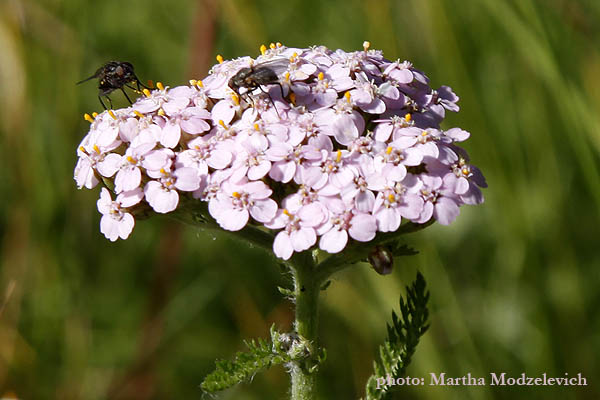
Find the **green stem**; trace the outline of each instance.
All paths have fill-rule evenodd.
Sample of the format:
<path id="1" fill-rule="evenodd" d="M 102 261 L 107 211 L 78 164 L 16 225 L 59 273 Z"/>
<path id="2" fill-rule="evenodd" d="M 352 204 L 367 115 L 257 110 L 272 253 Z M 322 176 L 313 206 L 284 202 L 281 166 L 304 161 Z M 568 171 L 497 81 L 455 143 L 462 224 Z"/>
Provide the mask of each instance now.
<path id="1" fill-rule="evenodd" d="M 314 268 L 315 264 L 309 251 L 296 255 L 290 260 L 294 279 L 294 289 L 296 306 L 295 327 L 296 333 L 310 343 L 311 357 L 301 362 L 294 362 L 290 364 L 291 384 L 291 400 L 311 400 L 316 398 L 316 372 L 309 370 L 313 364 L 315 356 L 314 352 L 318 350 L 318 339 L 317 335 L 318 319 L 318 300 L 320 287 L 314 275 Z"/>
<path id="2" fill-rule="evenodd" d="M 309 353 L 307 357 L 290 363 L 291 385 L 291 400 L 312 400 L 316 398 L 316 374 L 317 354 L 319 350 L 317 329 L 318 325 L 318 303 L 321 287 L 332 274 L 353 264 L 367 258 L 369 252 L 376 245 L 384 244 L 397 239 L 399 235 L 418 231 L 432 224 L 433 220 L 423 224 L 405 223 L 396 232 L 380 233 L 371 241 L 367 243 L 356 242 L 342 253 L 330 256 L 317 265 L 317 256 L 308 251 L 294 254 L 292 258 L 286 262 L 293 275 L 294 281 L 294 298 L 296 305 L 296 311 L 294 327 L 296 332 L 307 345 Z M 222 232 L 215 220 L 210 216 L 205 205 L 190 204 L 189 206 L 183 206 L 176 212 L 170 215 L 181 221 L 209 231 Z M 229 233 L 250 243 L 271 252 L 274 238 L 272 234 L 248 224 L 243 230 Z"/>

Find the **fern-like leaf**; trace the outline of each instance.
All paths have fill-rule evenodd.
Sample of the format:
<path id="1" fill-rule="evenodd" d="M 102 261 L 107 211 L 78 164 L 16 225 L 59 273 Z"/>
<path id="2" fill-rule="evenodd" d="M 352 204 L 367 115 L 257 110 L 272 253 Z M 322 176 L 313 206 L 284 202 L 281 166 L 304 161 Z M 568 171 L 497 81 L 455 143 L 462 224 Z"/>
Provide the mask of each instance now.
<path id="1" fill-rule="evenodd" d="M 257 373 L 262 370 L 278 364 L 284 364 L 292 361 L 292 357 L 286 353 L 279 342 L 279 338 L 284 336 L 278 333 L 272 327 L 271 335 L 275 345 L 270 341 L 263 339 L 254 340 L 245 342 L 249 351 L 236 353 L 234 361 L 224 360 L 217 361 L 215 370 L 206 377 L 201 385 L 203 391 L 211 393 L 217 392 L 231 387 L 241 382 L 249 380 Z"/>
<path id="2" fill-rule="evenodd" d="M 420 338 L 425 333 L 429 327 L 427 323 L 428 317 L 427 303 L 430 295 L 426 290 L 426 284 L 422 274 L 418 273 L 416 279 L 407 290 L 406 301 L 400 296 L 400 317 L 392 311 L 392 324 L 387 326 L 388 338 L 379 349 L 379 360 L 374 362 L 374 373 L 367 382 L 366 389 L 366 400 L 386 400 L 391 398 L 390 386 L 378 384 L 377 379 L 390 377 L 395 380 L 405 375 L 406 369 L 410 362 Z"/>

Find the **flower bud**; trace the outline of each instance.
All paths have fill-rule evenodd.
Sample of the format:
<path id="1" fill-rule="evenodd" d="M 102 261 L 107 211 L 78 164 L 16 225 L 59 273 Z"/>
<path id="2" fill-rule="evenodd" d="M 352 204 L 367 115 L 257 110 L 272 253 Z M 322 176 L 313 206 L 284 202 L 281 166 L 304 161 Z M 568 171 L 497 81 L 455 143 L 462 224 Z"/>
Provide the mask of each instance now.
<path id="1" fill-rule="evenodd" d="M 393 255 L 387 248 L 380 246 L 376 246 L 373 250 L 368 256 L 368 260 L 371 265 L 376 272 L 381 275 L 386 275 L 392 272 L 394 262 Z"/>

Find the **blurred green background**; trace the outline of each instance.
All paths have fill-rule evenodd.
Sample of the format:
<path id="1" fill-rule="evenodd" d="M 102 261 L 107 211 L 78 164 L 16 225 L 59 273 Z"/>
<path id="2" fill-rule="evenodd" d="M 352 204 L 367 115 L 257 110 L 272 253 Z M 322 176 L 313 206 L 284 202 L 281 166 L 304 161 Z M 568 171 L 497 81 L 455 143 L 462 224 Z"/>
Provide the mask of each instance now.
<path id="1" fill-rule="evenodd" d="M 392 308 L 398 310 L 398 296 L 421 269 L 431 289 L 431 328 L 420 345 L 408 374 L 429 377 L 429 372 L 490 377 L 488 373 L 570 375 L 581 373 L 587 378 L 588 387 L 406 387 L 397 398 L 426 399 L 600 399 L 600 254 L 599 206 L 600 202 L 600 2 L 596 0 L 351 0 L 319 1 L 185 0 L 170 3 L 154 1 L 0 0 L 0 396 L 24 399 L 178 399 L 203 398 L 199 385 L 217 358 L 230 358 L 247 337 L 267 336 L 271 322 L 284 330 L 290 328 L 293 307 L 275 289 L 290 282 L 266 254 L 222 236 L 212 237 L 162 217 L 138 223 L 130 239 L 112 244 L 100 234 L 96 201 L 99 189 L 78 191 L 72 178 L 76 157 L 75 150 L 89 126 L 81 114 L 100 110 L 94 84 L 74 85 L 109 59 L 132 61 L 141 80 L 157 79 L 173 86 L 204 77 L 218 52 L 226 58 L 257 54 L 260 44 L 278 41 L 298 48 L 320 43 L 334 49 L 358 50 L 365 39 L 391 59 L 408 59 L 430 76 L 433 88 L 447 83 L 460 97 L 461 113 L 449 115 L 444 127 L 460 126 L 473 134 L 465 146 L 489 182 L 484 206 L 463 208 L 459 219 L 449 227 L 435 226 L 406 239 L 422 253 L 398 263 L 393 274 L 382 278 L 364 264 L 340 273 L 322 297 L 320 334 L 329 356 L 319 378 L 322 399 L 355 399 L 360 397 Z M 280 367 L 220 395 L 220 399 L 286 399 L 289 379 Z M 115 106 L 126 105 L 115 95 Z"/>

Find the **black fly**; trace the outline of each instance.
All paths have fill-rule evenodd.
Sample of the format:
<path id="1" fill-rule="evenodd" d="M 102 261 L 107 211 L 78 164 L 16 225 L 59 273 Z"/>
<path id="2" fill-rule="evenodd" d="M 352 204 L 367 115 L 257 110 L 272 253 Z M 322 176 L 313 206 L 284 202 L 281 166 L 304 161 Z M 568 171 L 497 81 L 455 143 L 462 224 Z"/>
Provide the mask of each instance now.
<path id="1" fill-rule="evenodd" d="M 76 83 L 79 84 L 95 78 L 99 78 L 99 93 L 98 97 L 104 109 L 108 109 L 107 108 L 102 100 L 103 96 L 107 98 L 112 109 L 112 101 L 108 95 L 116 89 L 120 89 L 131 105 L 133 103 L 123 88 L 127 87 L 138 92 L 147 87 L 141 83 L 135 74 L 133 65 L 128 62 L 110 61 L 98 69 L 92 76 Z M 136 87 L 130 86 L 135 83 Z"/>
<path id="2" fill-rule="evenodd" d="M 266 93 L 261 86 L 264 85 L 274 84 L 279 86 L 283 95 L 283 89 L 279 81 L 279 77 L 287 68 L 289 64 L 289 59 L 285 58 L 276 58 L 278 59 L 269 60 L 250 67 L 245 67 L 241 69 L 229 80 L 228 85 L 238 96 L 241 96 L 239 91 L 242 87 L 248 90 L 242 95 L 247 95 L 257 88 Z M 273 100 L 269 97 L 274 107 Z"/>

